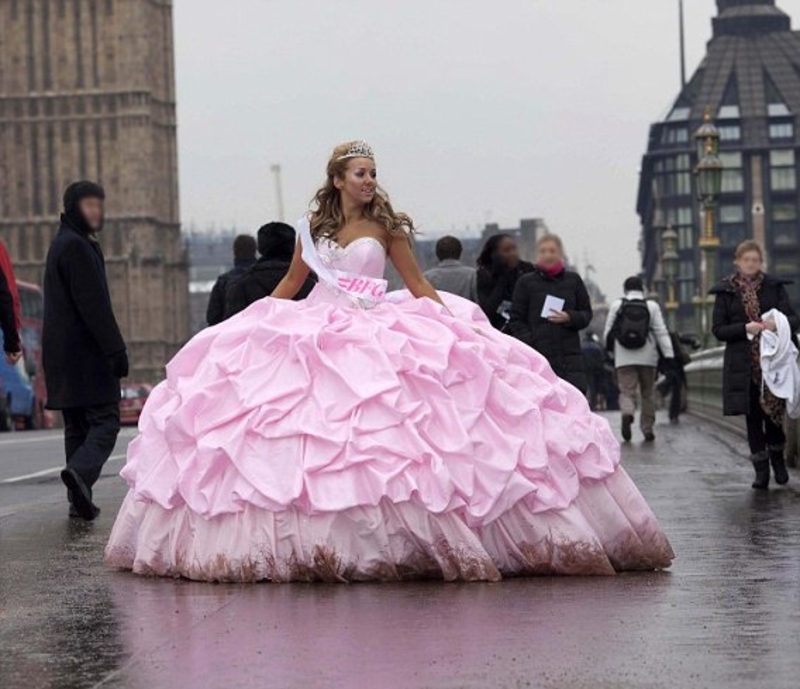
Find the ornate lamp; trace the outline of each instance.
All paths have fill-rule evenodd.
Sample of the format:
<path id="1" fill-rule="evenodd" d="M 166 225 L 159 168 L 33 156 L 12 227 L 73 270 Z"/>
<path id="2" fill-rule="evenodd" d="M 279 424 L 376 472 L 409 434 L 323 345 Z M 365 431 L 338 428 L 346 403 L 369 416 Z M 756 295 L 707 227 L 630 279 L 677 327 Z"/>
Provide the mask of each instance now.
<path id="1" fill-rule="evenodd" d="M 696 168 L 698 196 L 700 201 L 714 203 L 720 196 L 722 189 L 722 182 L 723 164 L 721 160 L 713 150 L 713 142 L 707 140 L 706 145 L 705 154 L 700 160 Z"/>
<path id="2" fill-rule="evenodd" d="M 700 329 L 706 342 L 710 340 L 711 312 L 713 301 L 709 293 L 716 280 L 717 257 L 720 241 L 716 234 L 714 207 L 722 192 L 723 163 L 719 157 L 720 137 L 719 129 L 713 124 L 710 108 L 706 107 L 702 124 L 695 134 L 698 151 L 698 162 L 695 172 L 697 183 L 697 193 L 704 216 L 704 223 L 699 245 L 702 253 L 701 268 L 702 281 L 700 303 L 702 307 Z"/>
<path id="3" fill-rule="evenodd" d="M 678 273 L 679 256 L 678 251 L 678 234 L 670 225 L 663 230 L 661 237 L 662 247 L 661 255 L 662 271 L 666 285 L 666 294 L 665 307 L 667 312 L 670 330 L 676 329 L 676 313 L 679 306 L 676 295 L 676 281 Z"/>
<path id="4" fill-rule="evenodd" d="M 720 134 L 719 130 L 714 124 L 710 108 L 707 106 L 704 111 L 703 122 L 699 129 L 694 134 L 697 147 L 697 152 L 698 160 L 700 160 L 708 153 L 708 145 L 711 144 L 711 152 L 715 155 L 719 154 L 720 144 Z"/>

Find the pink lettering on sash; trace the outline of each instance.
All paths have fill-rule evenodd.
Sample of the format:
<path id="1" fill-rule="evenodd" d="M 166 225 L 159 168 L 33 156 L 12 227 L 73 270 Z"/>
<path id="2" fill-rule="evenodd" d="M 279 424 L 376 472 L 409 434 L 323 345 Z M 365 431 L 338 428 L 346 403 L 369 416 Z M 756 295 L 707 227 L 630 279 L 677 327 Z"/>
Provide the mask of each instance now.
<path id="1" fill-rule="evenodd" d="M 337 283 L 339 288 L 348 293 L 356 295 L 359 294 L 367 295 L 374 299 L 380 299 L 385 296 L 386 288 L 385 281 L 355 276 L 339 275 L 337 279 Z"/>

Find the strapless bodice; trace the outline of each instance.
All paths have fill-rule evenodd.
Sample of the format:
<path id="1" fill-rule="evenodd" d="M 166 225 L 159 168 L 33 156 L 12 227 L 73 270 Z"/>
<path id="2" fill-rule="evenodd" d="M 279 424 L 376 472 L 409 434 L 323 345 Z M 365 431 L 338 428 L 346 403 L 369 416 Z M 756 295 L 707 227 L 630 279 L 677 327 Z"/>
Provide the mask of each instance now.
<path id="1" fill-rule="evenodd" d="M 386 251 L 383 244 L 377 239 L 373 237 L 361 237 L 342 247 L 330 239 L 320 239 L 317 243 L 316 247 L 322 262 L 333 269 L 375 278 L 382 278 L 384 274 L 386 265 Z"/>

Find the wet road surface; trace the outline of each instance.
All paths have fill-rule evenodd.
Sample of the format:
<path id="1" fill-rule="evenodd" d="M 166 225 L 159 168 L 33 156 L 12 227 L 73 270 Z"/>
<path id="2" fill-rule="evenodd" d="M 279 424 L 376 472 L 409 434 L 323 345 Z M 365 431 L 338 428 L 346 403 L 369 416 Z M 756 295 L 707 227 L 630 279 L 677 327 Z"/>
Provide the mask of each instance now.
<path id="1" fill-rule="evenodd" d="M 681 427 L 660 426 L 654 448 L 635 443 L 625 451 L 624 462 L 665 527 L 678 556 L 672 572 L 587 579 L 527 579 L 494 584 L 310 585 L 212 585 L 183 581 L 151 580 L 106 570 L 100 557 L 125 487 L 114 475 L 122 462 L 113 463 L 95 491 L 104 514 L 92 525 L 68 519 L 56 468 L 60 462 L 60 441 L 52 434 L 0 436 L 0 687 L 6 689 L 117 687 L 128 689 L 272 687 L 439 688 L 647 689 L 702 687 L 775 689 L 800 687 L 800 547 L 800 476 L 793 475 L 794 486 L 759 495 L 748 488 L 751 478 L 741 439 L 688 418 Z M 114 453 L 123 453 L 128 433 Z"/>

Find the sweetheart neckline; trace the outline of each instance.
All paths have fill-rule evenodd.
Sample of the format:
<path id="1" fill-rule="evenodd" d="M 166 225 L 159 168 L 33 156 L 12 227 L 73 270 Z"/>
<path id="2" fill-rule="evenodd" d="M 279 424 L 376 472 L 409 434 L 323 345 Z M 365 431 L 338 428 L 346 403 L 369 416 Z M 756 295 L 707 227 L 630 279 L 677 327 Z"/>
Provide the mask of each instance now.
<path id="1" fill-rule="evenodd" d="M 386 254 L 386 247 L 380 239 L 370 236 L 363 236 L 350 241 L 346 246 L 342 246 L 334 240 L 329 238 L 325 238 L 329 245 L 333 246 L 338 252 L 346 252 L 358 242 L 370 240 L 376 242 Z"/>

